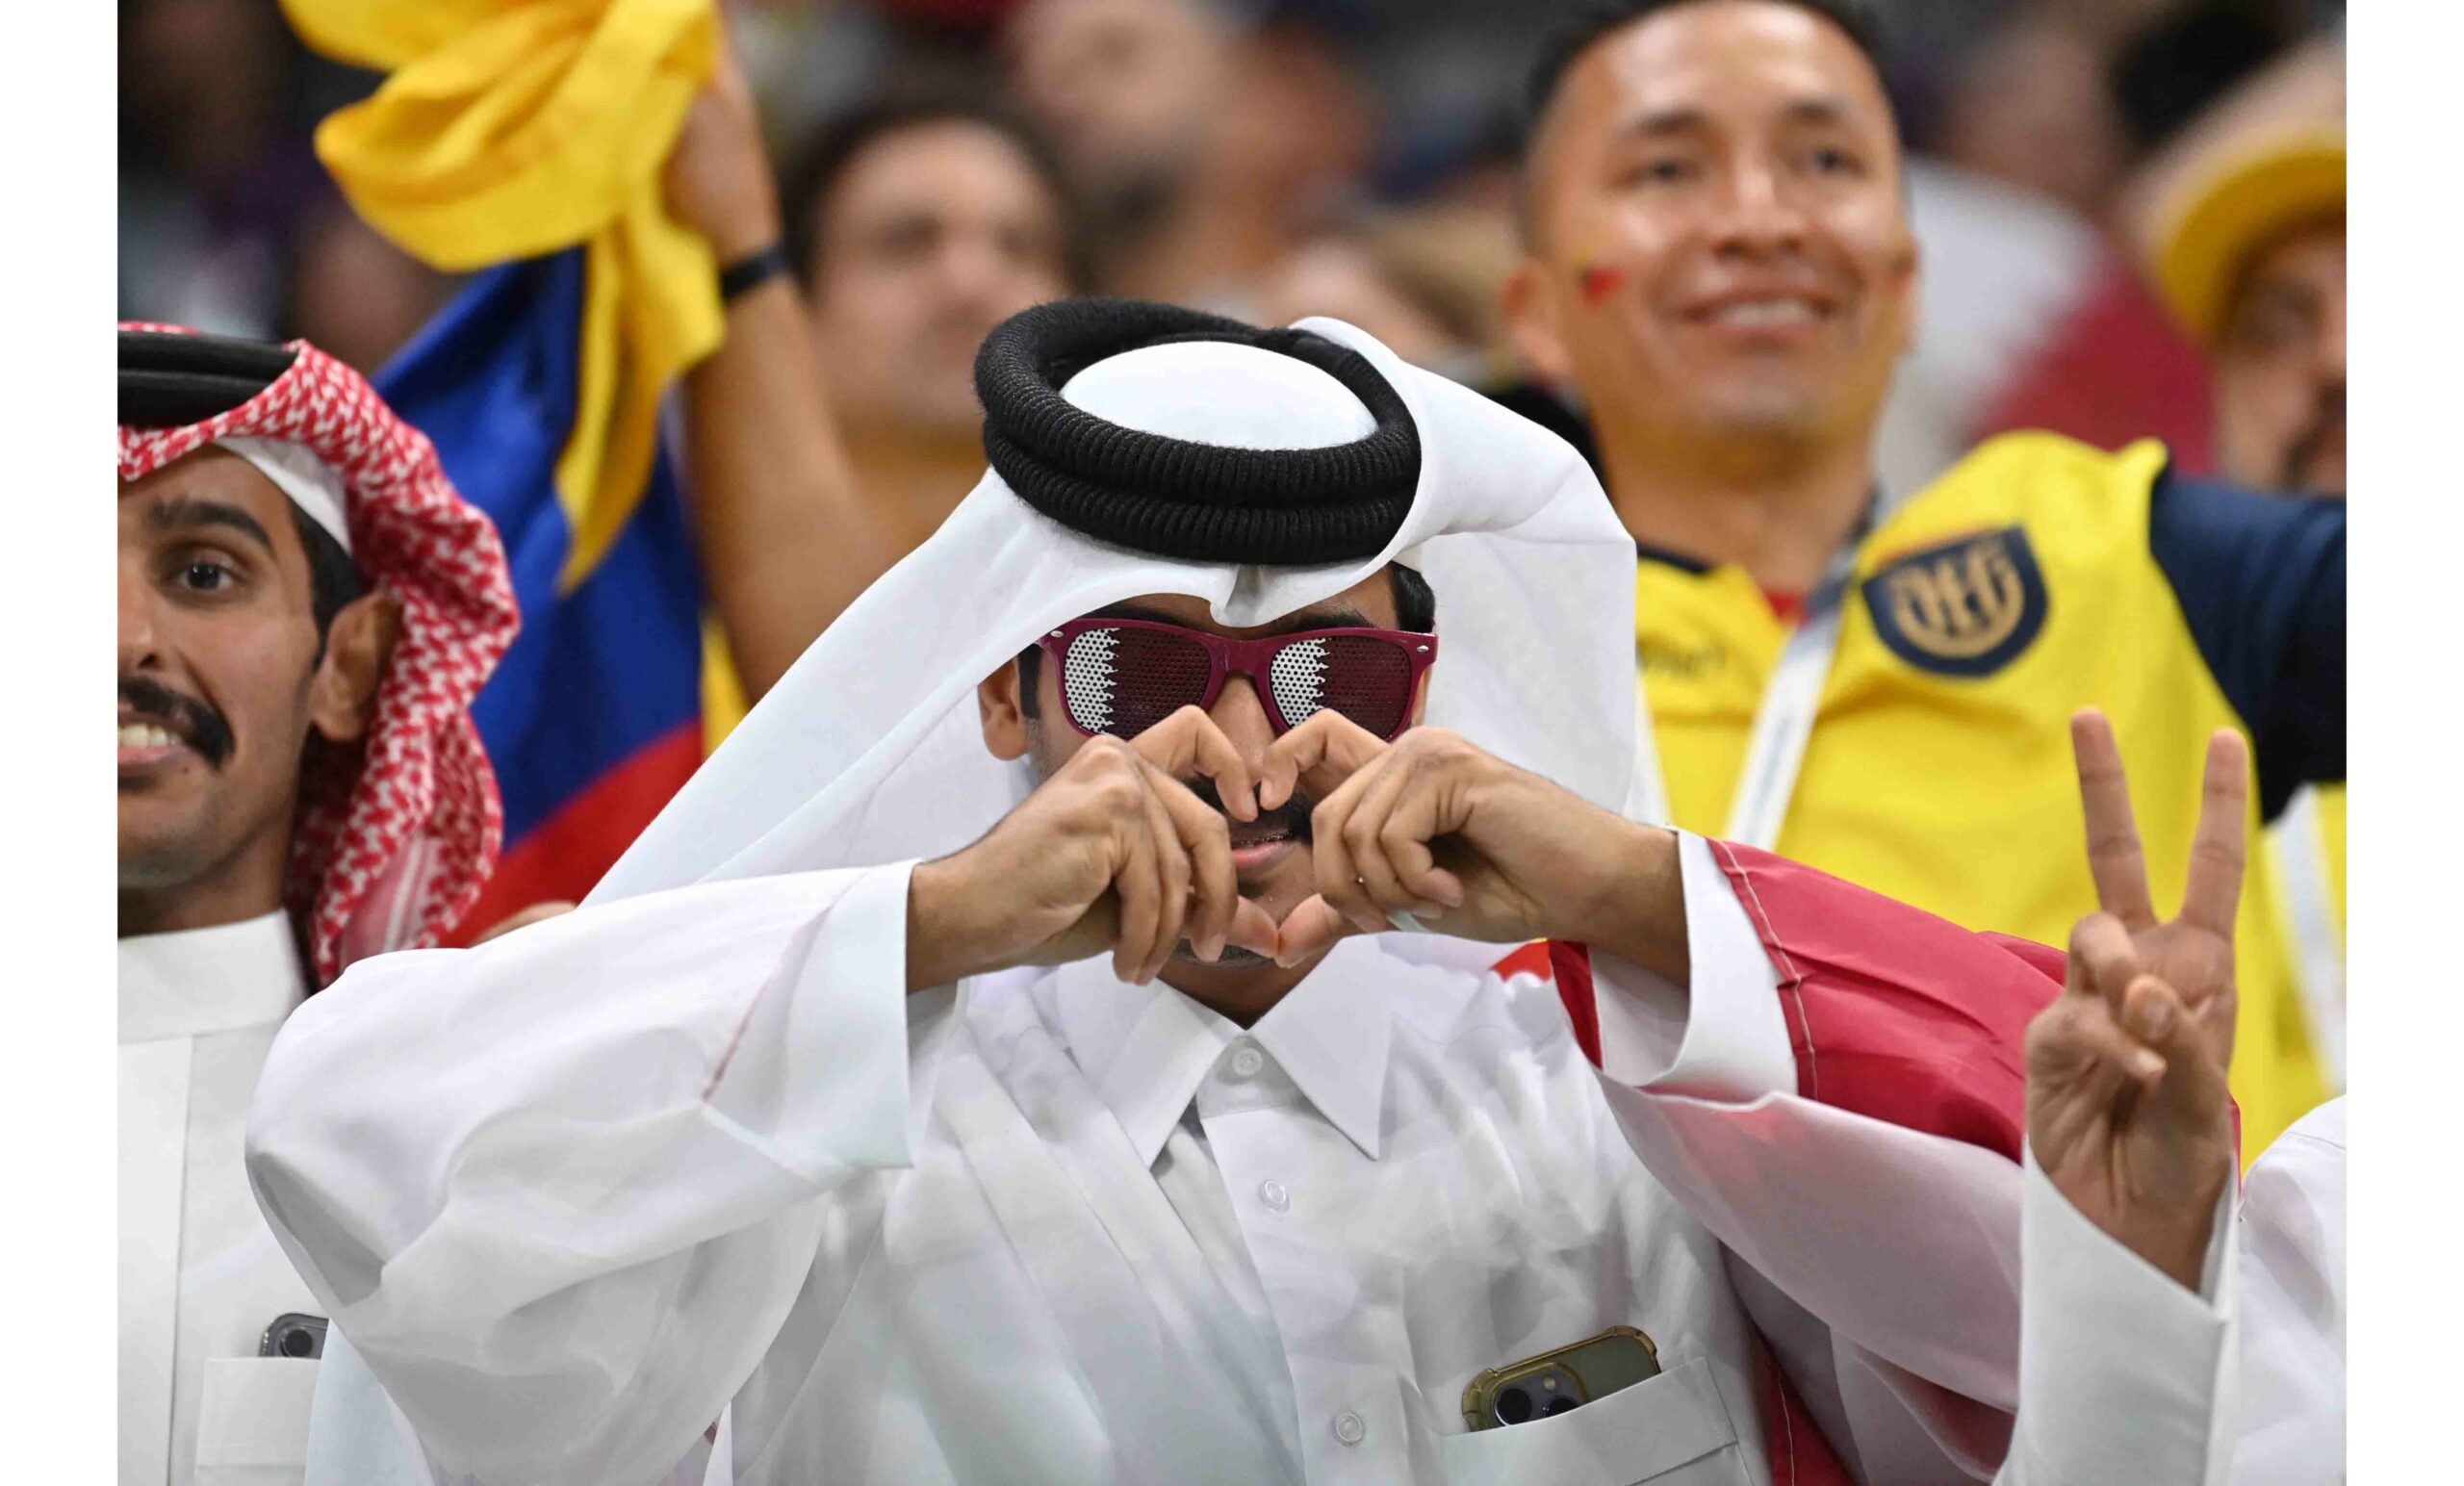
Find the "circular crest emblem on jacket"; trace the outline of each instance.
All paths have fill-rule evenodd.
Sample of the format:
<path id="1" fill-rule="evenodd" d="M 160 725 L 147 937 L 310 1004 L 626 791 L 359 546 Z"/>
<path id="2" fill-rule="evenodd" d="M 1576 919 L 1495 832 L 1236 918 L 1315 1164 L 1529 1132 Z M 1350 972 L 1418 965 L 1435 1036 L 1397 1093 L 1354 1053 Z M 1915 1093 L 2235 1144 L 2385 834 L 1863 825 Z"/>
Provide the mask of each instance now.
<path id="1" fill-rule="evenodd" d="M 1876 573 L 1861 587 L 1879 637 L 1897 657 L 1919 669 L 1953 677 L 1981 678 L 1998 671 L 2021 654 L 2042 630 L 2048 605 L 2047 588 L 2024 530 L 2016 525 L 1932 546 L 1903 556 Z"/>

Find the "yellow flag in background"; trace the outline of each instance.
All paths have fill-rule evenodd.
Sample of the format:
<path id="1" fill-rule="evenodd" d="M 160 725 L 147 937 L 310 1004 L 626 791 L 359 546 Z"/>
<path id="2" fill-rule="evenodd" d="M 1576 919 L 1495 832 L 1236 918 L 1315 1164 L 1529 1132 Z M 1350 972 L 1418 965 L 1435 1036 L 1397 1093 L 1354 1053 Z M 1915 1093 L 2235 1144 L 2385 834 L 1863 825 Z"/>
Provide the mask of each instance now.
<path id="1" fill-rule="evenodd" d="M 394 243 L 442 271 L 465 271 L 583 244 L 587 263 L 578 418 L 556 468 L 557 493 L 574 533 L 560 586 L 570 592 L 597 564 L 644 493 L 656 444 L 659 400 L 672 380 L 719 344 L 723 323 L 713 261 L 705 241 L 665 215 L 659 173 L 692 100 L 714 67 L 721 35 L 713 0 L 282 0 L 292 24 L 314 50 L 390 74 L 372 97 L 329 115 L 316 133 L 316 150 L 357 213 Z"/>

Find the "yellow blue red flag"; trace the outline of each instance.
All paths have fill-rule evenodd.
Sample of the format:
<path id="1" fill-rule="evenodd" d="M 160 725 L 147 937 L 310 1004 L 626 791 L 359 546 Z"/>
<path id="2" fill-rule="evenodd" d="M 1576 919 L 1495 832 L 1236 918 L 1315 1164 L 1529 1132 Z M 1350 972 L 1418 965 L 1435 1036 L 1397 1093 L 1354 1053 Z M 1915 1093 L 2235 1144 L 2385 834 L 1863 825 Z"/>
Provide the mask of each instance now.
<path id="1" fill-rule="evenodd" d="M 495 879 L 466 922 L 482 925 L 532 901 L 579 897 L 698 763 L 704 752 L 704 598 L 672 461 L 659 441 L 660 403 L 678 374 L 716 346 L 724 323 L 707 244 L 664 213 L 659 172 L 694 95 L 711 73 L 721 40 L 713 0 L 282 0 L 295 30 L 320 52 L 389 74 L 373 95 L 324 119 L 316 135 L 318 153 L 360 216 L 417 258 L 478 279 L 377 378 L 396 410 L 429 435 L 454 483 L 498 523 L 512 562 L 524 633 L 472 707 L 504 793 L 505 847 Z"/>

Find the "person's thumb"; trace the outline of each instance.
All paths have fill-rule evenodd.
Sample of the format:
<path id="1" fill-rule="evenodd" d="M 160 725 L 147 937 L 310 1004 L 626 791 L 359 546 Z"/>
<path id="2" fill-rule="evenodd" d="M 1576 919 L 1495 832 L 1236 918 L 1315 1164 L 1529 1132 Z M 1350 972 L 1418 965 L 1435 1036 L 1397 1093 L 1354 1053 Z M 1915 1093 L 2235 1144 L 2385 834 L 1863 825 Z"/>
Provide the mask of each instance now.
<path id="1" fill-rule="evenodd" d="M 1274 958 L 1280 946 L 1279 927 L 1269 913 L 1253 900 L 1243 898 L 1238 901 L 1225 939 L 1226 945 L 1246 950 L 1270 960 Z"/>

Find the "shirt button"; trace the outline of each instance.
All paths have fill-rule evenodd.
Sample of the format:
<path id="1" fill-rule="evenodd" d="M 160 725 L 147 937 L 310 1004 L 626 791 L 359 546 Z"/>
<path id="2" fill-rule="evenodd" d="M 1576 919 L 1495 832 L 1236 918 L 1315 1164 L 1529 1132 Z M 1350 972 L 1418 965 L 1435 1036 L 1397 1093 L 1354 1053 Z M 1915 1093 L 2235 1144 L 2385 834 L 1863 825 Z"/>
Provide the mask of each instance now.
<path id="1" fill-rule="evenodd" d="M 1244 1045 L 1236 1048 L 1229 1061 L 1229 1071 L 1232 1077 L 1245 1080 L 1254 1076 L 1263 1068 L 1265 1060 L 1259 1050 L 1252 1046 Z"/>
<path id="2" fill-rule="evenodd" d="M 1284 1185 L 1277 1180 L 1270 1178 L 1261 1183 L 1258 1191 L 1260 1199 L 1264 1205 L 1271 1211 L 1279 1213 L 1287 1211 L 1290 1205 L 1290 1195 Z"/>
<path id="3" fill-rule="evenodd" d="M 1332 1430 L 1335 1437 L 1343 1446 L 1349 1447 L 1356 1446 L 1362 1442 L 1366 1433 L 1366 1422 L 1360 1415 L 1351 1411 L 1345 1411 L 1335 1417 L 1332 1422 Z"/>

